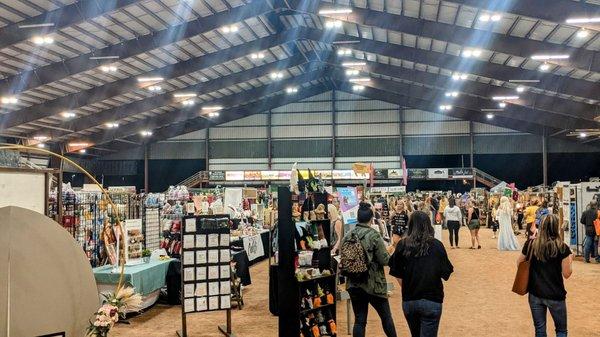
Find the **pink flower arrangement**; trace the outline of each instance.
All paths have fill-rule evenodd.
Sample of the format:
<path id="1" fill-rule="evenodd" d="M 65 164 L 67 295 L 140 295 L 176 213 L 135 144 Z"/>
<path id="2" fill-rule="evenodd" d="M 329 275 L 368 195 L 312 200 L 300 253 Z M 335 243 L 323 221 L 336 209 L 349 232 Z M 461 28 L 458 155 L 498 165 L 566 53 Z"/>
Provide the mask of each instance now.
<path id="1" fill-rule="evenodd" d="M 141 295 L 135 293 L 133 288 L 125 288 L 123 287 L 114 294 L 103 295 L 105 298 L 104 303 L 94 315 L 93 320 L 90 320 L 90 324 L 87 329 L 87 336 L 92 337 L 107 337 L 110 330 L 119 320 L 120 318 L 125 319 L 125 311 L 133 311 L 140 310 L 141 302 Z"/>

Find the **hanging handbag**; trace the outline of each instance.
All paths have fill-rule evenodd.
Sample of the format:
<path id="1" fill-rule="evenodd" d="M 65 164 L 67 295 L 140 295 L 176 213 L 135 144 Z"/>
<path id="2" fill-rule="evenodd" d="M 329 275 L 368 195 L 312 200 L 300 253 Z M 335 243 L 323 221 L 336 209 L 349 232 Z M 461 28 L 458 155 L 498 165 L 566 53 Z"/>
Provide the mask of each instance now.
<path id="1" fill-rule="evenodd" d="M 528 254 L 527 252 L 526 260 L 519 263 L 517 271 L 512 289 L 513 292 L 522 296 L 528 294 L 528 287 L 530 271 L 532 254 L 533 249 L 532 248 L 533 242 L 530 242 L 528 249 Z"/>

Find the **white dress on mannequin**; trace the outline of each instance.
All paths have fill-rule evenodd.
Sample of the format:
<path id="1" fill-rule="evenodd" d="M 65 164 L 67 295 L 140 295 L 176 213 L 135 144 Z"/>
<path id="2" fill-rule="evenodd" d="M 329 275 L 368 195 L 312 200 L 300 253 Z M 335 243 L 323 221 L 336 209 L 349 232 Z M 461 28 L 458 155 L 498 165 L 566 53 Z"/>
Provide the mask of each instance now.
<path id="1" fill-rule="evenodd" d="M 499 227 L 498 246 L 498 250 L 515 251 L 521 250 L 516 237 L 514 234 L 512 226 L 512 213 L 510 210 L 506 211 L 506 210 L 499 209 L 497 215 L 497 219 L 499 223 Z"/>

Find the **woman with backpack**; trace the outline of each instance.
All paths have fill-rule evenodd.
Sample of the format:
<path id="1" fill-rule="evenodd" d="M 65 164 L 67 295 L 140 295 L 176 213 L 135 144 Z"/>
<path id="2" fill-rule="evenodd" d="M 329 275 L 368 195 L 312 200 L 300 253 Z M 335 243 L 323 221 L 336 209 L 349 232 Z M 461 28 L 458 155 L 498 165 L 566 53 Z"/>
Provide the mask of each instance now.
<path id="1" fill-rule="evenodd" d="M 353 332 L 353 337 L 364 337 L 365 334 L 369 304 L 376 310 L 381 319 L 384 331 L 387 337 L 397 337 L 388 299 L 387 283 L 384 272 L 384 266 L 388 265 L 390 254 L 396 246 L 386 247 L 380 233 L 370 226 L 374 215 L 371 205 L 361 202 L 357 214 L 358 224 L 342 239 L 340 269 L 343 275 L 347 277 L 347 288 L 352 304 L 355 317 Z"/>
<path id="2" fill-rule="evenodd" d="M 568 245 L 563 242 L 560 235 L 560 226 L 558 216 L 550 214 L 545 216 L 538 229 L 536 238 L 525 243 L 518 264 L 529 258 L 530 262 L 528 287 L 529 297 L 529 303 L 535 327 L 535 336 L 542 337 L 547 336 L 546 327 L 547 311 L 549 311 L 553 319 L 557 337 L 567 337 L 567 321 L 566 292 L 563 279 L 568 279 L 572 273 L 572 253 Z"/>
<path id="3" fill-rule="evenodd" d="M 390 275 L 396 277 L 402 290 L 403 309 L 412 337 L 433 337 L 437 336 L 442 310 L 442 305 L 444 296 L 442 280 L 448 280 L 453 270 L 453 266 L 449 260 L 445 249 L 442 243 L 434 237 L 434 229 L 427 214 L 416 210 L 411 216 L 408 227 L 408 233 L 405 239 L 399 242 L 390 261 Z"/>

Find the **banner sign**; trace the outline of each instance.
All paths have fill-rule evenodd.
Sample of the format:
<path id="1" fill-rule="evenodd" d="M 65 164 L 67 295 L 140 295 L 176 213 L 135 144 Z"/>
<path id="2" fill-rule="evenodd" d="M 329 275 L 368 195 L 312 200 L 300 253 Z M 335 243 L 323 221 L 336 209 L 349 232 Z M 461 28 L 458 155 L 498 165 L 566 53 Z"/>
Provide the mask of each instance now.
<path id="1" fill-rule="evenodd" d="M 259 235 L 249 236 L 243 238 L 243 242 L 244 248 L 248 256 L 249 262 L 259 258 L 265 256 L 263 242 L 260 233 Z"/>
<path id="2" fill-rule="evenodd" d="M 449 169 L 449 174 L 450 178 L 461 179 L 468 178 L 472 178 L 473 176 L 473 172 L 471 168 L 451 168 L 453 169 Z"/>
<path id="3" fill-rule="evenodd" d="M 279 178 L 279 171 L 261 171 L 261 176 L 262 180 L 278 180 Z"/>
<path id="4" fill-rule="evenodd" d="M 406 186 L 392 186 L 388 187 L 388 192 L 391 193 L 406 193 Z"/>
<path id="5" fill-rule="evenodd" d="M 374 177 L 376 180 L 380 180 L 387 179 L 387 170 L 383 169 L 374 169 L 373 171 Z"/>
<path id="6" fill-rule="evenodd" d="M 250 181 L 257 180 L 261 180 L 262 176 L 261 175 L 261 171 L 245 171 L 244 174 L 244 180 Z"/>
<path id="7" fill-rule="evenodd" d="M 227 171 L 225 176 L 225 180 L 228 181 L 243 181 L 244 179 L 244 171 Z"/>
<path id="8" fill-rule="evenodd" d="M 440 168 L 435 168 L 433 169 L 428 169 L 427 172 L 427 178 L 430 179 L 448 179 L 449 177 L 449 172 L 447 168 L 446 169 Z"/>
<path id="9" fill-rule="evenodd" d="M 340 210 L 342 211 L 342 215 L 345 224 L 357 224 L 357 212 L 359 208 L 359 201 L 357 189 L 354 187 L 346 187 L 344 188 L 337 188 L 339 203 L 340 201 Z"/>
<path id="10" fill-rule="evenodd" d="M 209 174 L 209 180 L 212 181 L 224 181 L 225 179 L 225 171 L 210 171 Z"/>
<path id="11" fill-rule="evenodd" d="M 387 178 L 392 179 L 401 179 L 403 175 L 403 170 L 401 169 L 388 169 L 387 172 Z"/>
<path id="12" fill-rule="evenodd" d="M 411 179 L 427 179 L 427 169 L 408 169 L 408 178 Z"/>
<path id="13" fill-rule="evenodd" d="M 372 193 L 383 193 L 388 192 L 388 187 L 372 187 L 368 190 Z"/>

